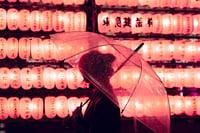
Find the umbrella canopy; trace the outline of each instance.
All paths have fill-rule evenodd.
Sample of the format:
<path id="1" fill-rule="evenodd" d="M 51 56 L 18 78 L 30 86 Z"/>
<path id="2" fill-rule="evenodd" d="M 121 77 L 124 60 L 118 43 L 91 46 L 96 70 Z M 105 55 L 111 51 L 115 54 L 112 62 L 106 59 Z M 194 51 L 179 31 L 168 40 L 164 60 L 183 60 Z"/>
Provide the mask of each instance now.
<path id="1" fill-rule="evenodd" d="M 113 39 L 95 33 L 89 32 L 71 32 L 67 33 L 58 33 L 51 35 L 51 39 L 53 39 L 55 45 L 56 50 L 55 57 L 59 57 L 59 59 L 64 59 L 74 67 L 78 67 L 79 60 L 83 55 L 92 51 L 98 51 L 101 55 L 110 57 L 106 55 L 113 55 L 115 58 L 112 63 L 112 69 L 114 70 L 114 74 L 109 78 L 109 82 L 112 87 L 111 89 L 104 83 L 105 81 L 92 73 L 91 73 L 90 69 L 80 68 L 85 77 L 89 80 L 104 94 L 114 103 L 119 106 L 122 112 L 122 115 L 129 117 L 134 117 L 142 123 L 153 131 L 157 133 L 170 133 L 170 112 L 168 99 L 166 91 L 160 79 L 153 70 L 150 65 L 146 62 L 134 51 L 128 48 L 116 43 Z M 101 58 L 91 57 L 89 58 L 92 59 L 87 62 L 93 62 L 93 60 L 101 61 Z M 100 64 L 95 66 L 101 66 Z"/>

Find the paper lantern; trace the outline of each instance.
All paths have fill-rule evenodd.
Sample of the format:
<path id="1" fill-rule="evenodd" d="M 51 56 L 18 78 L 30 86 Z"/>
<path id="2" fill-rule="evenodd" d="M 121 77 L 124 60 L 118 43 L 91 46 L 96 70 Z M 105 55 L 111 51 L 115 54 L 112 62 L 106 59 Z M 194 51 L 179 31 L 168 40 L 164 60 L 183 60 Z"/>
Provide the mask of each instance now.
<path id="1" fill-rule="evenodd" d="M 121 87 L 129 90 L 132 89 L 134 81 L 133 83 L 132 73 L 133 74 L 132 70 L 128 67 L 124 67 L 124 68 L 120 70 L 120 81 L 117 82 L 120 82 Z"/>
<path id="2" fill-rule="evenodd" d="M 121 32 L 124 33 L 130 33 L 131 31 L 131 14 L 127 13 L 123 13 L 121 16 Z"/>
<path id="3" fill-rule="evenodd" d="M 40 31 L 41 29 L 41 25 L 42 21 L 41 23 L 42 18 L 41 13 L 39 10 L 33 10 L 30 15 L 30 25 L 31 31 L 36 32 Z"/>
<path id="4" fill-rule="evenodd" d="M 194 77 L 195 83 L 194 87 L 199 88 L 200 86 L 200 68 L 195 68 L 194 71 Z M 199 111 L 200 111 L 200 110 L 199 109 Z"/>
<path id="5" fill-rule="evenodd" d="M 31 69 L 29 68 L 22 68 L 21 71 L 21 79 L 20 77 L 21 81 L 21 85 L 24 90 L 30 90 L 32 87 L 32 80 Z"/>
<path id="6" fill-rule="evenodd" d="M 175 97 L 174 95 L 174 112 L 177 116 L 178 115 L 184 114 L 184 110 L 185 106 L 184 107 L 185 103 L 184 105 L 185 101 L 184 103 L 184 98 L 185 97 L 181 96 L 176 95 Z"/>
<path id="7" fill-rule="evenodd" d="M 74 0 L 75 5 L 83 5 L 85 2 L 85 0 Z"/>
<path id="8" fill-rule="evenodd" d="M 86 21 L 87 21 L 86 13 L 84 12 L 76 12 L 74 15 L 74 30 L 77 31 L 86 31 L 86 27 L 87 23 Z"/>
<path id="9" fill-rule="evenodd" d="M 143 13 L 145 14 L 142 14 L 143 18 L 143 28 L 142 32 L 145 33 L 151 33 L 153 28 L 153 18 L 152 14 L 147 13 Z"/>
<path id="10" fill-rule="evenodd" d="M 185 68 L 184 79 L 185 77 L 185 85 L 183 86 L 188 87 L 194 87 L 195 85 L 195 75 L 194 77 L 195 73 L 195 70 L 192 68 Z"/>
<path id="11" fill-rule="evenodd" d="M 165 69 L 164 70 L 164 78 L 163 82 L 165 86 L 165 87 L 170 88 L 171 88 L 175 87 L 176 83 L 176 79 L 177 79 L 173 68 L 167 68 Z"/>
<path id="12" fill-rule="evenodd" d="M 105 5 L 105 4 L 107 0 L 95 0 L 95 4 L 99 6 L 101 6 Z"/>
<path id="13" fill-rule="evenodd" d="M 185 85 L 185 78 L 184 73 L 185 75 L 185 69 L 179 68 L 178 69 L 174 69 L 174 75 L 176 75 L 175 80 L 176 78 L 175 87 L 181 87 Z"/>
<path id="14" fill-rule="evenodd" d="M 18 16 L 18 25 L 20 30 L 23 31 L 28 31 L 30 27 L 30 14 L 29 10 L 25 9 L 23 9 L 19 11 Z"/>
<path id="15" fill-rule="evenodd" d="M 17 1 L 18 0 L 6 0 L 10 3 L 13 3 Z"/>
<path id="16" fill-rule="evenodd" d="M 163 44 L 161 40 L 155 40 L 151 42 L 151 49 L 153 50 L 150 51 L 151 53 L 152 60 L 162 60 L 163 58 L 163 50 L 164 52 L 163 48 Z"/>
<path id="17" fill-rule="evenodd" d="M 19 50 L 18 52 L 19 43 L 18 45 L 18 40 L 16 38 L 12 37 L 11 37 L 7 39 L 7 48 L 6 53 L 7 51 L 7 57 L 11 59 L 13 59 L 17 58 Z"/>
<path id="18" fill-rule="evenodd" d="M 75 0 L 63 0 L 64 5 L 72 5 L 74 1 Z"/>
<path id="19" fill-rule="evenodd" d="M 0 120 L 4 120 L 8 118 L 8 107 L 7 98 L 5 97 L 0 97 Z"/>
<path id="20" fill-rule="evenodd" d="M 6 67 L 1 67 L 0 70 L 0 88 L 3 89 L 8 89 L 9 87 L 9 74 L 10 72 L 8 68 Z"/>
<path id="21" fill-rule="evenodd" d="M 44 49 L 43 50 L 42 40 L 39 38 L 35 37 L 31 39 L 31 57 L 36 60 L 38 60 L 42 58 L 43 57 Z"/>
<path id="22" fill-rule="evenodd" d="M 53 23 L 51 24 L 53 24 L 53 28 L 55 32 L 60 32 L 64 31 L 64 21 L 63 16 L 64 18 L 64 13 L 65 12 L 61 11 L 58 10 L 54 12 L 53 15 L 53 20 L 52 18 Z"/>
<path id="23" fill-rule="evenodd" d="M 80 72 L 78 68 L 70 68 L 66 70 L 67 80 L 68 87 L 73 90 L 78 88 L 79 87 L 80 87 L 83 82 L 84 78 L 83 80 L 83 77 Z"/>
<path id="24" fill-rule="evenodd" d="M 149 4 L 149 0 L 137 0 L 139 1 L 139 5 L 144 6 L 148 6 Z"/>
<path id="25" fill-rule="evenodd" d="M 17 23 L 18 19 L 18 10 L 14 8 L 11 8 L 7 10 L 7 25 L 9 30 L 14 31 L 12 30 L 17 30 L 18 28 L 18 21 Z"/>
<path id="26" fill-rule="evenodd" d="M 130 0 L 117 0 L 117 5 L 122 6 L 127 6 L 128 5 L 128 1 Z"/>
<path id="27" fill-rule="evenodd" d="M 44 32 L 48 32 L 52 31 L 53 27 L 52 26 L 52 11 L 50 10 L 46 10 L 42 12 L 42 14 L 41 21 L 42 19 L 41 24 L 42 29 Z"/>
<path id="28" fill-rule="evenodd" d="M 180 6 L 178 7 L 182 8 L 186 8 L 189 7 L 190 3 L 191 0 L 180 0 Z"/>
<path id="29" fill-rule="evenodd" d="M 42 119 L 43 115 L 43 99 L 38 97 L 36 97 L 32 99 L 31 106 L 31 111 L 33 119 L 38 120 Z"/>
<path id="30" fill-rule="evenodd" d="M 39 0 L 30 0 L 31 3 L 39 3 L 41 1 Z"/>
<path id="31" fill-rule="evenodd" d="M 200 115 L 200 96 L 196 96 L 195 99 L 196 97 L 196 114 L 199 115 Z"/>
<path id="32" fill-rule="evenodd" d="M 193 23 L 193 28 L 194 26 L 193 30 L 193 34 L 200 34 L 200 15 L 198 14 L 194 14 L 196 15 L 192 15 Z"/>
<path id="33" fill-rule="evenodd" d="M 163 82 L 165 77 L 164 74 L 165 76 L 164 68 L 153 68 L 155 71 L 157 75 L 158 75 L 162 82 Z"/>
<path id="34" fill-rule="evenodd" d="M 45 69 L 44 67 L 43 77 L 44 87 L 47 89 L 53 89 L 55 85 L 55 82 L 56 78 L 55 80 L 56 74 L 54 69 L 50 67 L 46 67 Z"/>
<path id="35" fill-rule="evenodd" d="M 153 17 L 153 26 L 152 33 L 156 33 L 157 34 L 161 33 L 162 29 L 162 23 L 163 25 L 162 21 L 162 17 L 161 14 L 154 14 L 152 15 Z"/>
<path id="36" fill-rule="evenodd" d="M 42 0 L 42 3 L 45 4 L 49 4 L 53 1 L 51 0 Z"/>
<path id="37" fill-rule="evenodd" d="M 55 117 L 56 117 L 56 98 L 53 96 L 48 96 L 46 97 L 45 98 L 45 115 L 46 117 L 51 119 Z"/>
<path id="38" fill-rule="evenodd" d="M 121 14 L 116 12 L 114 12 L 110 14 L 110 31 L 113 33 L 119 33 L 121 31 L 122 27 L 122 21 Z"/>
<path id="39" fill-rule="evenodd" d="M 186 14 L 184 15 L 183 16 L 183 34 L 191 34 L 193 31 L 193 19 L 191 14 Z"/>
<path id="40" fill-rule="evenodd" d="M 5 30 L 6 28 L 6 10 L 2 8 L 0 8 L 0 30 Z"/>
<path id="41" fill-rule="evenodd" d="M 171 5 L 171 0 L 160 0 L 160 7 L 165 8 L 166 7 L 170 7 Z"/>
<path id="42" fill-rule="evenodd" d="M 102 12 L 98 14 L 97 25 L 98 23 L 98 31 L 101 33 L 107 33 L 110 29 L 110 15 L 106 12 Z"/>
<path id="43" fill-rule="evenodd" d="M 76 97 L 69 97 L 68 99 L 68 103 L 69 115 L 72 116 L 72 112 L 78 107 L 80 106 L 80 99 Z"/>
<path id="44" fill-rule="evenodd" d="M 196 51 L 196 46 L 195 42 L 190 41 L 186 41 L 185 44 L 185 58 L 184 56 L 185 61 L 192 62 L 190 61 L 195 61 Z"/>
<path id="45" fill-rule="evenodd" d="M 53 41 L 50 39 L 45 39 L 42 41 L 43 49 L 43 56 L 44 60 L 50 60 L 54 58 L 54 47 L 55 49 Z"/>
<path id="46" fill-rule="evenodd" d="M 143 103 L 141 102 L 142 100 L 138 100 L 136 97 L 134 101 L 134 107 L 135 107 L 134 112 L 136 117 L 142 117 L 144 114 L 145 111 L 144 111 L 144 106 Z M 140 99 L 140 98 L 139 99 Z"/>
<path id="47" fill-rule="evenodd" d="M 196 46 L 196 50 L 195 61 L 200 61 L 200 42 L 199 41 L 195 41 Z"/>
<path id="48" fill-rule="evenodd" d="M 173 45 L 174 41 L 168 40 L 161 40 L 163 47 L 163 58 L 161 59 L 166 60 L 170 60 L 174 59 L 174 55 L 175 51 L 174 44 Z M 178 52 L 177 50 L 176 52 Z"/>
<path id="49" fill-rule="evenodd" d="M 25 3 L 29 2 L 29 0 L 19 0 L 20 3 Z"/>
<path id="50" fill-rule="evenodd" d="M 165 34 L 171 34 L 173 29 L 171 28 L 173 28 L 172 15 L 173 14 L 163 14 L 162 17 L 162 33 Z"/>
<path id="51" fill-rule="evenodd" d="M 132 34 L 139 33 L 141 33 L 142 32 L 144 28 L 143 19 L 144 19 L 142 14 L 138 13 L 133 13 L 131 16 L 131 30 Z"/>
<path id="52" fill-rule="evenodd" d="M 23 37 L 19 39 L 19 46 L 20 44 L 19 49 L 19 56 L 21 59 L 25 59 L 24 60 L 29 58 L 30 56 L 31 49 L 30 44 L 31 46 L 30 42 L 31 43 L 29 38 Z"/>
<path id="53" fill-rule="evenodd" d="M 184 59 L 185 55 L 185 44 L 183 40 L 177 40 L 173 42 L 174 46 L 174 51 L 177 51 L 175 52 L 174 53 L 174 57 L 176 60 L 180 60 L 179 61 Z"/>
<path id="54" fill-rule="evenodd" d="M 20 107 L 19 105 L 20 109 L 20 115 L 22 119 L 27 119 L 31 118 L 32 113 L 31 110 L 31 99 L 27 97 L 22 97 L 20 100 Z"/>
<path id="55" fill-rule="evenodd" d="M 176 8 L 180 7 L 180 1 L 182 0 L 171 0 L 171 4 L 170 7 L 172 8 Z"/>
<path id="56" fill-rule="evenodd" d="M 161 2 L 160 4 L 160 2 L 162 1 L 158 0 L 151 0 L 149 1 L 149 5 L 151 8 L 155 8 L 160 7 Z"/>
<path id="57" fill-rule="evenodd" d="M 74 22 L 75 24 L 74 19 L 74 12 L 65 12 L 64 17 L 64 30 L 65 32 L 74 31 Z"/>
<path id="58" fill-rule="evenodd" d="M 67 81 L 66 72 L 64 68 L 56 68 L 55 72 L 56 74 L 56 80 L 55 85 L 56 83 L 56 88 L 60 90 L 64 90 L 67 86 Z"/>
<path id="59" fill-rule="evenodd" d="M 148 61 L 152 60 L 151 53 L 152 49 L 151 48 L 151 41 L 145 40 L 143 40 L 143 44 L 144 43 L 142 50 L 141 48 L 141 54 L 144 59 Z"/>
<path id="60" fill-rule="evenodd" d="M 21 78 L 20 80 L 21 76 L 20 74 L 22 73 L 19 71 L 22 71 L 18 68 L 11 68 L 9 74 L 9 83 L 11 87 L 11 88 L 15 89 L 19 89 L 21 86 Z"/>
<path id="61" fill-rule="evenodd" d="M 8 113 L 10 118 L 15 119 L 19 118 L 20 114 L 20 101 L 18 97 L 11 97 L 9 98 L 8 99 Z"/>
<path id="62" fill-rule="evenodd" d="M 174 109 L 175 111 L 175 105 L 174 96 L 170 95 L 168 95 L 169 102 L 170 108 L 170 114 L 171 116 L 175 114 Z"/>
<path id="63" fill-rule="evenodd" d="M 135 7 L 139 4 L 138 0 L 128 0 L 128 6 L 131 7 Z"/>
<path id="64" fill-rule="evenodd" d="M 196 0 L 190 0 L 190 4 L 189 7 L 192 8 L 199 8 L 200 6 L 200 1 Z"/>
<path id="65" fill-rule="evenodd" d="M 60 117 L 61 118 L 65 118 L 68 114 L 68 105 L 67 98 L 64 96 L 58 96 L 57 98 L 56 96 L 55 104 L 56 112 L 59 118 Z"/>
<path id="66" fill-rule="evenodd" d="M 109 6 L 116 6 L 117 4 L 117 0 L 107 0 L 108 7 Z"/>
<path id="67" fill-rule="evenodd" d="M 31 69 L 32 81 L 33 87 L 38 89 L 43 87 L 43 68 L 39 66 L 36 66 Z"/>
<path id="68" fill-rule="evenodd" d="M 52 3 L 55 5 L 60 5 L 64 2 L 61 0 L 52 0 Z"/>
<path id="69" fill-rule="evenodd" d="M 172 33 L 175 34 L 181 34 L 182 32 L 183 25 L 183 21 L 182 14 L 174 14 L 172 17 L 172 23 L 173 27 L 172 25 L 173 29 Z"/>
<path id="70" fill-rule="evenodd" d="M 196 108 L 196 97 L 194 96 L 185 96 L 184 99 L 184 104 L 185 102 L 184 106 L 185 114 L 189 116 L 195 116 Z"/>
<path id="71" fill-rule="evenodd" d="M 6 49 L 7 51 L 6 44 L 7 46 L 6 42 L 6 39 L 2 37 L 0 37 L 0 59 L 5 59 L 6 57 L 6 52 L 7 54 Z"/>

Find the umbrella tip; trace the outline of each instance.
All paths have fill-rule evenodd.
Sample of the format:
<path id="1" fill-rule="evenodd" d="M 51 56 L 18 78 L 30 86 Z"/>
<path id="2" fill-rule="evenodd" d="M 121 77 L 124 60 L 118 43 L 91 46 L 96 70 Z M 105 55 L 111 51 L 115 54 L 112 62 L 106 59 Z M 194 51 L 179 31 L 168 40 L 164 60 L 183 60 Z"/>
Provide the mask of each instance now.
<path id="1" fill-rule="evenodd" d="M 138 52 L 140 48 L 145 44 L 143 43 L 142 43 L 133 51 Z"/>

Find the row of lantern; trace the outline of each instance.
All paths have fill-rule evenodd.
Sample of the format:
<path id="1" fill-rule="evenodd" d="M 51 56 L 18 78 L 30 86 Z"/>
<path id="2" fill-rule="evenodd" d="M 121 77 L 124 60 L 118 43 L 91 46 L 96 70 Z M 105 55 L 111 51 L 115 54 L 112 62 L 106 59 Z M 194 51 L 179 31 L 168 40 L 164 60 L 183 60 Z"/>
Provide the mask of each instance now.
<path id="1" fill-rule="evenodd" d="M 102 12 L 98 14 L 98 29 L 100 33 L 105 33 L 109 32 L 116 33 L 122 32 L 123 33 L 133 33 L 131 34 L 143 33 L 168 34 L 200 34 L 200 15 L 198 14 L 182 14 L 158 13 L 152 13 L 154 14 L 148 13 L 129 13 L 109 12 Z"/>
<path id="2" fill-rule="evenodd" d="M 67 11 L 66 12 L 59 10 L 57 10 L 54 12 L 50 10 L 46 10 L 42 11 L 37 10 L 29 11 L 28 9 L 24 9 L 18 10 L 14 8 L 11 8 L 6 11 L 6 9 L 0 8 L 0 30 L 5 30 L 7 26 L 8 30 L 14 31 L 18 29 L 21 31 L 26 31 L 30 30 L 34 32 L 44 31 L 45 32 L 49 32 L 53 30 L 56 32 L 60 32 L 65 31 L 65 32 L 72 31 L 86 31 L 86 25 L 87 17 L 85 12 L 81 11 L 77 12 Z"/>
<path id="3" fill-rule="evenodd" d="M 71 115 L 75 108 L 79 106 L 81 102 L 83 103 L 89 98 L 87 97 L 79 97 L 81 98 L 75 97 L 71 97 L 67 98 L 66 96 L 56 96 L 58 97 L 52 96 L 46 96 L 44 100 L 40 97 L 35 97 L 31 99 L 32 98 L 27 97 L 23 97 L 19 99 L 18 97 L 10 97 L 8 98 L 4 97 L 0 97 L 0 120 L 4 120 L 8 118 L 9 117 L 13 119 L 16 119 L 20 117 L 23 119 L 30 119 L 31 117 L 36 120 L 38 120 L 42 119 L 44 115 L 48 118 L 51 119 L 56 117 L 57 116 L 60 118 L 64 118 L 68 116 L 69 115 Z M 84 106 L 82 111 L 84 113 L 87 106 L 88 105 Z"/>
<path id="4" fill-rule="evenodd" d="M 55 5 L 62 5 L 60 4 L 68 5 L 74 5 L 72 4 L 79 5 L 83 5 L 85 2 L 85 0 L 0 0 L 0 2 L 8 1 L 9 3 L 13 3 L 18 1 L 22 3 L 28 3 L 29 2 L 34 3 L 38 3 L 42 2 L 44 4 L 49 4 L 53 3 Z"/>
<path id="5" fill-rule="evenodd" d="M 159 7 L 163 8 L 167 7 L 174 8 L 199 8 L 200 6 L 200 1 L 198 0 L 95 0 L 96 5 L 103 6 L 103 5 L 114 6 L 127 6 L 131 7 L 142 6 L 146 6 L 144 7 L 149 6 L 151 8 L 155 8 Z"/>

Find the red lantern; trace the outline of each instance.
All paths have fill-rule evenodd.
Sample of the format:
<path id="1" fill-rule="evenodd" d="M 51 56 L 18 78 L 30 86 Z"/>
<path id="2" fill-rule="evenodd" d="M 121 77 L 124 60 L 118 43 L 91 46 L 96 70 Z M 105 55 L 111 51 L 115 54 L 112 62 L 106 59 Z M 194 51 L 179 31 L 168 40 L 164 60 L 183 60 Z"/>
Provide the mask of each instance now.
<path id="1" fill-rule="evenodd" d="M 195 84 L 194 87 L 199 88 L 200 86 L 200 68 L 195 68 L 194 71 L 195 74 L 194 75 Z M 199 111 L 200 111 L 200 110 L 199 109 Z"/>
<path id="2" fill-rule="evenodd" d="M 8 118 L 8 107 L 7 98 L 5 97 L 0 97 L 0 120 L 4 120 Z"/>
<path id="3" fill-rule="evenodd" d="M 63 0 L 64 5 L 72 5 L 74 0 Z"/>
<path id="4" fill-rule="evenodd" d="M 58 117 L 63 118 L 65 118 L 68 114 L 68 107 L 67 98 L 64 96 L 58 96 L 57 98 L 56 96 L 55 104 L 56 112 L 58 116 Z"/>
<path id="5" fill-rule="evenodd" d="M 184 105 L 185 101 L 184 103 L 184 97 L 182 96 L 176 96 L 178 95 L 174 96 L 174 105 L 175 103 L 174 108 L 174 112 L 176 115 L 180 115 L 184 113 L 184 110 L 185 106 L 184 108 L 185 103 Z"/>
<path id="6" fill-rule="evenodd" d="M 74 31 L 74 12 L 65 12 L 64 17 L 64 30 L 65 32 Z"/>
<path id="7" fill-rule="evenodd" d="M 80 84 L 82 84 L 84 79 L 83 78 L 83 77 L 80 72 L 78 68 L 70 68 L 66 70 L 67 79 L 67 83 L 69 88 L 74 90 L 75 89 L 76 89 L 82 85 Z"/>
<path id="8" fill-rule="evenodd" d="M 173 42 L 174 46 L 174 51 L 177 51 L 175 52 L 174 53 L 174 57 L 176 60 L 180 60 L 179 61 L 184 59 L 185 55 L 185 44 L 183 40 L 177 40 Z"/>
<path id="9" fill-rule="evenodd" d="M 152 60 L 151 53 L 152 49 L 151 48 L 151 41 L 147 40 L 143 40 L 144 45 L 145 44 L 141 50 L 142 57 L 146 60 L 148 61 Z"/>
<path id="10" fill-rule="evenodd" d="M 163 84 L 164 82 L 165 87 L 170 88 L 172 88 L 176 86 L 176 83 L 175 80 L 176 82 L 175 78 L 176 80 L 175 75 L 176 77 L 175 72 L 173 68 L 165 68 L 164 71 L 164 79 Z"/>
<path id="11" fill-rule="evenodd" d="M 174 14 L 172 17 L 172 23 L 173 27 L 172 25 L 173 29 L 173 34 L 181 34 L 182 33 L 183 23 L 183 18 L 182 14 Z"/>
<path id="12" fill-rule="evenodd" d="M 110 29 L 110 15 L 106 12 L 102 12 L 98 14 L 98 22 L 97 20 L 98 27 L 98 31 L 101 33 L 107 33 Z"/>
<path id="13" fill-rule="evenodd" d="M 60 5 L 64 2 L 61 0 L 52 0 L 52 3 L 55 5 Z"/>
<path id="14" fill-rule="evenodd" d="M 185 44 L 185 59 L 184 57 L 185 61 L 192 62 L 190 61 L 195 61 L 196 51 L 196 46 L 195 42 L 190 41 L 186 41 Z"/>
<path id="15" fill-rule="evenodd" d="M 115 89 L 120 87 L 120 81 L 119 83 L 120 79 L 120 73 L 118 72 L 116 73 L 110 78 L 110 82 L 114 90 Z"/>
<path id="16" fill-rule="evenodd" d="M 23 119 L 27 119 L 31 118 L 32 113 L 31 110 L 31 99 L 27 97 L 22 97 L 20 100 L 20 114 L 22 118 Z"/>
<path id="17" fill-rule="evenodd" d="M 39 3 L 41 1 L 39 0 L 30 0 L 31 3 Z"/>
<path id="18" fill-rule="evenodd" d="M 171 34 L 172 32 L 172 30 L 173 26 L 172 28 L 173 24 L 172 19 L 172 14 L 163 14 L 162 17 L 162 33 L 165 34 Z"/>
<path id="19" fill-rule="evenodd" d="M 41 22 L 42 24 L 41 19 L 42 21 L 41 12 L 39 10 L 35 10 L 31 12 L 30 17 L 30 25 L 31 31 L 36 32 L 40 31 L 41 29 Z"/>
<path id="20" fill-rule="evenodd" d="M 108 7 L 109 6 L 116 6 L 117 4 L 117 0 L 107 0 Z"/>
<path id="21" fill-rule="evenodd" d="M 155 14 L 151 15 L 153 16 L 153 26 L 152 33 L 156 33 L 157 34 L 161 33 L 162 29 L 162 18 L 161 14 Z"/>
<path id="22" fill-rule="evenodd" d="M 80 106 L 80 99 L 76 97 L 69 97 L 68 99 L 68 103 L 69 115 L 72 116 L 72 112 L 79 106 Z"/>
<path id="23" fill-rule="evenodd" d="M 164 71 L 166 70 L 163 68 L 153 68 L 155 71 L 157 75 L 158 75 L 162 82 L 164 82 L 164 81 L 165 75 L 164 77 L 165 73 Z"/>
<path id="24" fill-rule="evenodd" d="M 3 89 L 8 89 L 9 87 L 9 74 L 10 72 L 8 68 L 6 67 L 1 67 L 0 70 L 0 88 Z"/>
<path id="25" fill-rule="evenodd" d="M 5 30 L 6 28 L 6 10 L 2 8 L 0 8 L 0 30 Z"/>
<path id="26" fill-rule="evenodd" d="M 49 96 L 45 97 L 45 113 L 46 117 L 50 118 L 51 119 L 55 117 L 56 115 L 56 98 L 53 96 Z"/>
<path id="27" fill-rule="evenodd" d="M 189 116 L 195 116 L 196 112 L 196 97 L 194 96 L 185 96 L 184 99 L 185 97 L 184 101 L 185 105 L 184 104 L 185 109 L 183 110 L 185 110 L 185 114 Z"/>
<path id="28" fill-rule="evenodd" d="M 7 12 L 7 25 L 9 30 L 17 30 L 18 28 L 18 21 L 17 23 L 18 17 L 18 10 L 14 8 L 10 8 Z"/>
<path id="29" fill-rule="evenodd" d="M 38 89 L 43 87 L 43 71 L 42 67 L 36 66 L 32 68 L 31 73 L 32 77 L 32 81 L 33 87 Z"/>
<path id="30" fill-rule="evenodd" d="M 162 1 L 158 0 L 151 0 L 149 1 L 149 5 L 151 8 L 155 8 L 160 7 L 161 2 L 160 4 L 160 2 Z"/>
<path id="31" fill-rule="evenodd" d="M 64 22 L 63 18 L 64 16 L 64 12 L 62 11 L 58 11 L 57 9 L 57 11 L 53 13 L 53 28 L 55 32 L 60 32 L 64 31 Z"/>
<path id="32" fill-rule="evenodd" d="M 193 19 L 191 14 L 186 14 L 184 15 L 183 16 L 183 34 L 191 34 L 193 31 Z"/>
<path id="33" fill-rule="evenodd" d="M 32 80 L 31 69 L 29 68 L 22 68 L 21 71 L 21 85 L 24 90 L 30 90 L 32 87 Z"/>
<path id="34" fill-rule="evenodd" d="M 195 75 L 194 77 L 195 73 L 195 70 L 192 68 L 193 69 L 189 68 L 185 68 L 184 79 L 185 77 L 185 83 L 184 87 L 194 87 L 195 85 Z"/>
<path id="35" fill-rule="evenodd" d="M 17 58 L 18 54 L 18 46 L 19 48 L 18 40 L 16 38 L 12 37 L 11 37 L 7 39 L 7 48 L 6 53 L 7 51 L 7 57 L 11 59 L 13 59 Z"/>
<path id="36" fill-rule="evenodd" d="M 193 34 L 200 34 L 200 15 L 198 14 L 194 15 L 192 15 L 193 21 L 193 28 L 194 26 L 193 30 Z"/>
<path id="37" fill-rule="evenodd" d="M 105 4 L 107 0 L 95 0 L 95 4 L 99 6 L 101 6 L 105 5 Z"/>
<path id="38" fill-rule="evenodd" d="M 30 0 L 19 0 L 20 3 L 26 3 Z"/>
<path id="39" fill-rule="evenodd" d="M 20 30 L 23 31 L 28 31 L 30 27 L 30 14 L 29 10 L 25 9 L 23 9 L 19 11 L 18 16 L 18 25 Z"/>
<path id="40" fill-rule="evenodd" d="M 42 3 L 45 4 L 49 4 L 53 1 L 51 0 L 42 0 Z"/>
<path id="41" fill-rule="evenodd" d="M 43 31 L 48 32 L 52 31 L 53 27 L 52 29 L 52 11 L 50 10 L 46 10 L 42 12 L 42 16 L 41 21 L 42 19 L 41 24 L 41 26 Z"/>
<path id="42" fill-rule="evenodd" d="M 139 5 L 144 6 L 148 6 L 149 4 L 149 0 L 137 0 L 139 1 Z"/>
<path id="43" fill-rule="evenodd" d="M 151 53 L 152 60 L 162 60 L 163 58 L 163 50 L 164 52 L 163 48 L 163 44 L 161 40 L 155 40 L 151 42 L 151 49 L 153 50 L 150 51 Z"/>
<path id="44" fill-rule="evenodd" d="M 75 5 L 83 5 L 85 2 L 85 0 L 76 0 L 74 1 Z"/>
<path id="45" fill-rule="evenodd" d="M 117 5 L 122 6 L 127 6 L 128 5 L 129 7 L 128 2 L 130 0 L 118 0 L 117 3 Z"/>
<path id="46" fill-rule="evenodd" d="M 132 13 L 131 20 L 131 27 L 132 29 L 131 30 L 132 34 L 139 33 L 141 33 L 142 32 L 144 28 L 143 19 L 144 19 L 142 14 L 138 13 L 134 13 L 133 15 Z"/>
<path id="47" fill-rule="evenodd" d="M 190 0 L 190 8 L 199 8 L 200 6 L 200 1 L 196 0 Z"/>
<path id="48" fill-rule="evenodd" d="M 30 39 L 28 38 L 23 37 L 19 39 L 19 45 L 20 43 L 19 52 L 19 57 L 22 59 L 28 59 L 30 56 L 31 46 L 30 48 L 31 43 L 30 45 Z"/>
<path id="49" fill-rule="evenodd" d="M 145 33 L 151 33 L 153 28 L 153 18 L 152 14 L 146 13 L 142 14 L 143 16 L 143 28 L 142 32 Z"/>
<path id="50" fill-rule="evenodd" d="M 56 81 L 55 85 L 56 83 L 56 88 L 60 90 L 63 90 L 67 87 L 67 83 L 66 72 L 64 68 L 58 68 L 55 70 L 56 76 Z"/>
<path id="51" fill-rule="evenodd" d="M 119 33 L 121 31 L 122 27 L 122 19 L 121 21 L 122 17 L 121 19 L 121 14 L 116 12 L 114 12 L 110 14 L 110 31 L 113 33 Z"/>
<path id="52" fill-rule="evenodd" d="M 173 45 L 174 41 L 168 40 L 161 40 L 163 47 L 163 60 L 170 60 L 174 59 L 174 55 L 175 51 L 174 44 Z"/>
<path id="53" fill-rule="evenodd" d="M 15 89 L 19 89 L 21 86 L 21 78 L 20 80 L 21 76 L 20 73 L 21 75 L 21 73 L 19 68 L 12 68 L 10 69 L 9 78 L 9 83 L 11 87 L 11 88 Z"/>
<path id="54" fill-rule="evenodd" d="M 176 75 L 176 78 L 175 87 L 181 87 L 185 85 L 185 78 L 184 73 L 185 75 L 185 69 L 179 68 L 178 69 L 174 69 L 174 75 Z"/>
<path id="55" fill-rule="evenodd" d="M 44 39 L 42 43 L 43 47 L 43 56 L 44 60 L 50 60 L 54 58 L 54 47 L 55 49 L 53 41 L 50 39 Z"/>
<path id="56" fill-rule="evenodd" d="M 34 38 L 31 39 L 31 56 L 33 59 L 38 60 L 42 58 L 43 56 L 44 48 L 43 50 L 42 40 L 39 38 L 34 37 Z"/>
<path id="57" fill-rule="evenodd" d="M 54 69 L 50 67 L 46 67 L 45 69 L 44 67 L 43 77 L 44 87 L 47 89 L 53 89 L 55 85 L 55 80 L 56 74 Z"/>
<path id="58" fill-rule="evenodd" d="M 189 7 L 190 3 L 191 0 L 180 0 L 180 6 L 178 7 L 185 8 Z"/>
<path id="59" fill-rule="evenodd" d="M 133 87 L 133 82 L 134 84 L 133 80 L 133 76 L 132 78 L 133 74 L 133 73 L 131 69 L 127 67 L 127 69 L 125 66 L 124 68 L 120 70 L 120 79 L 119 77 L 120 81 L 117 82 L 120 82 L 121 87 L 126 89 L 129 90 Z"/>
<path id="60" fill-rule="evenodd" d="M 180 7 L 180 1 L 182 0 L 171 0 L 171 5 L 170 6 L 171 8 L 175 8 Z"/>
<path id="61" fill-rule="evenodd" d="M 200 61 L 200 42 L 199 41 L 195 41 L 196 46 L 196 50 L 195 61 Z"/>
<path id="62" fill-rule="evenodd" d="M 121 16 L 121 32 L 124 33 L 130 33 L 131 31 L 131 14 L 127 13 L 123 13 Z"/>
<path id="63" fill-rule="evenodd" d="M 6 39 L 2 37 L 0 37 L 0 59 L 5 59 L 6 57 L 7 50 L 6 52 L 7 49 L 6 48 Z"/>
<path id="64" fill-rule="evenodd" d="M 15 119 L 17 119 L 20 115 L 20 101 L 18 97 L 12 97 L 8 98 L 8 113 L 10 117 L 10 118 Z"/>
<path id="65" fill-rule="evenodd" d="M 9 3 L 13 3 L 17 1 L 18 0 L 8 0 Z"/>
<path id="66" fill-rule="evenodd" d="M 139 4 L 138 0 L 128 0 L 128 6 L 131 7 L 135 7 Z"/>
<path id="67" fill-rule="evenodd" d="M 170 7 L 171 5 L 171 0 L 160 0 L 160 5 L 162 8 L 166 7 Z"/>
<path id="68" fill-rule="evenodd" d="M 43 115 L 43 99 L 38 97 L 36 97 L 32 99 L 31 108 L 32 116 L 35 120 L 39 120 L 42 119 Z"/>
<path id="69" fill-rule="evenodd" d="M 87 21 L 85 12 L 76 12 L 74 15 L 74 30 L 77 31 L 86 31 L 86 24 L 87 26 L 86 22 L 87 24 L 86 20 Z"/>

